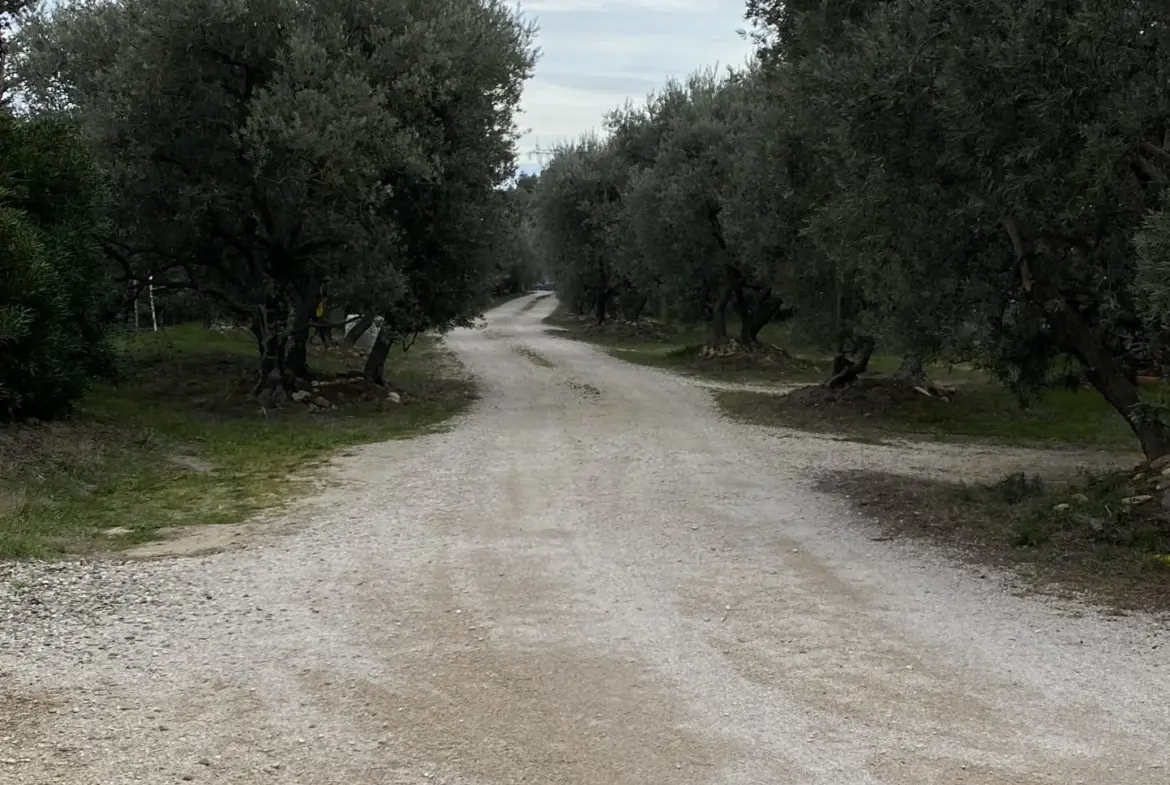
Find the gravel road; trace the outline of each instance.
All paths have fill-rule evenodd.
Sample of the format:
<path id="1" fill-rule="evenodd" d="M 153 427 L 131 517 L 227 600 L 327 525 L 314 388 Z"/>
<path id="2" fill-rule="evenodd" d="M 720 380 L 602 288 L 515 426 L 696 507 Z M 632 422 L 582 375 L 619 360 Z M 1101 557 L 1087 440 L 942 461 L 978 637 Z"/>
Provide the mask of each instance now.
<path id="1" fill-rule="evenodd" d="M 1149 618 L 1107 616 L 1085 608 L 1015 595 L 926 551 L 875 540 L 841 500 L 813 492 L 811 476 L 821 466 L 972 476 L 1062 459 L 1035 452 L 857 444 L 739 426 L 718 416 L 706 391 L 683 378 L 628 364 L 541 330 L 551 296 L 524 312 L 525 299 L 491 312 L 486 328 L 456 332 L 447 342 L 483 383 L 484 399 L 448 433 L 363 448 L 337 461 L 335 480 L 323 494 L 298 506 L 288 527 L 221 554 L 147 562 L 0 566 L 0 783 L 92 785 L 171 783 L 346 785 L 924 785 L 1138 785 L 1170 783 L 1170 635 Z"/>

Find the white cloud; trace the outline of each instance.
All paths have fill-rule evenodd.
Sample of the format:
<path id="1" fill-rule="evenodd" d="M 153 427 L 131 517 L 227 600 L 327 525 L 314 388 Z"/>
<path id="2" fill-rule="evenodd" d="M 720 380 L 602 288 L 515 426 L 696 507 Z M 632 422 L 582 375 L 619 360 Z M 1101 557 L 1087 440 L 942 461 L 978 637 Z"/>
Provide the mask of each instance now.
<path id="1" fill-rule="evenodd" d="M 538 14 L 553 13 L 566 13 L 584 11 L 617 11 L 636 9 L 670 13 L 700 13 L 709 10 L 712 4 L 703 0 L 529 0 L 521 3 L 521 7 L 525 12 Z"/>
<path id="2" fill-rule="evenodd" d="M 548 148 L 591 131 L 603 132 L 602 124 L 605 114 L 624 104 L 628 94 L 619 91 L 591 90 L 534 82 L 529 85 L 525 92 L 518 121 L 522 128 L 531 129 L 520 139 L 521 160 L 536 147 Z"/>
<path id="3" fill-rule="evenodd" d="M 521 164 L 532 162 L 525 155 L 538 145 L 545 148 L 592 130 L 601 132 L 604 115 L 629 100 L 639 104 L 670 77 L 679 78 L 711 64 L 742 66 L 752 47 L 736 33 L 743 25 L 743 1 L 734 0 L 534 0 L 522 8 L 537 15 L 542 56 L 533 79 L 525 88 L 519 125 L 529 130 L 520 141 Z"/>

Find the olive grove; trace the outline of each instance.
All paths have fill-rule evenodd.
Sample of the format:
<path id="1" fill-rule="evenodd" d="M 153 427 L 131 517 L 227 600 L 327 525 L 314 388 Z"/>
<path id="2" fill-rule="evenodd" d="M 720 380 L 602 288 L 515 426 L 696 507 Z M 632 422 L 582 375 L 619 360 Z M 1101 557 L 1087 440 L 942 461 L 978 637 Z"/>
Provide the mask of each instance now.
<path id="1" fill-rule="evenodd" d="M 514 179 L 515 114 L 522 86 L 535 64 L 534 28 L 499 0 L 374 0 L 358 4 L 336 0 L 70 0 L 24 14 L 9 57 L 10 81 L 20 96 L 17 122 L 69 126 L 100 173 L 102 198 L 91 214 L 106 230 L 90 268 L 101 270 L 119 296 L 133 296 L 149 285 L 162 294 L 187 292 L 219 313 L 250 326 L 256 337 L 259 366 L 257 388 L 311 378 L 306 348 L 322 300 L 335 310 L 383 317 L 364 375 L 380 383 L 388 350 L 420 333 L 467 323 L 482 311 L 503 278 L 512 274 L 518 244 Z"/>
<path id="2" fill-rule="evenodd" d="M 541 175 L 535 213 L 548 263 L 568 300 L 600 321 L 623 313 L 637 317 L 648 297 L 658 316 L 710 324 L 711 341 L 726 341 L 728 318 L 739 323 L 738 345 L 751 352 L 764 325 L 789 318 L 790 334 L 837 356 L 829 385 L 846 385 L 864 371 L 875 348 L 904 356 L 901 375 L 919 385 L 929 360 L 977 360 L 1023 395 L 1044 383 L 1053 359 L 1064 356 L 1078 362 L 1087 381 L 1126 418 L 1150 458 L 1170 452 L 1166 411 L 1142 393 L 1139 375 L 1165 374 L 1170 295 L 1170 225 L 1166 187 L 1170 180 L 1170 9 L 1158 3 L 1081 0 L 967 3 L 956 0 L 875 0 L 868 2 L 751 0 L 746 15 L 754 24 L 757 55 L 749 65 L 720 74 L 704 72 L 609 115 L 606 136 L 563 146 Z"/>

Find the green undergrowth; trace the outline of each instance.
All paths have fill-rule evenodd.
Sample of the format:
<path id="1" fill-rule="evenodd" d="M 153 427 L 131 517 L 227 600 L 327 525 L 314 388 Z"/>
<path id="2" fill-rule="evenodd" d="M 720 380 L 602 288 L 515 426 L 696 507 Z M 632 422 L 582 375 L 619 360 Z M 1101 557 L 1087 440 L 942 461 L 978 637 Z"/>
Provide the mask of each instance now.
<path id="1" fill-rule="evenodd" d="M 752 423 L 817 432 L 843 433 L 876 438 L 887 436 L 939 439 L 966 439 L 1027 446 L 1074 446 L 1119 451 L 1134 451 L 1138 443 L 1123 417 L 1094 390 L 1053 388 L 1041 391 L 1026 408 L 1004 387 L 992 384 L 970 384 L 957 388 L 945 398 L 924 395 L 914 389 L 879 377 L 836 392 L 813 386 L 784 396 L 735 391 L 717 391 L 716 399 L 725 412 L 735 418 Z M 1147 383 L 1143 388 L 1150 401 L 1166 401 L 1170 392 L 1165 384 Z"/>
<path id="2" fill-rule="evenodd" d="M 543 321 L 562 336 L 595 344 L 606 349 L 612 355 L 625 361 L 717 381 L 785 384 L 813 382 L 826 378 L 832 362 L 831 356 L 796 345 L 783 325 L 770 325 L 760 333 L 762 349 L 751 353 L 737 352 L 721 356 L 705 356 L 704 350 L 708 337 L 708 329 L 705 325 L 689 326 L 669 325 L 647 317 L 636 322 L 614 321 L 599 325 L 590 317 L 573 314 L 562 306 Z M 948 366 L 940 364 L 928 368 L 932 376 L 948 384 L 962 384 L 985 381 L 986 376 L 969 365 Z M 901 358 L 893 355 L 875 355 L 869 366 L 877 373 L 893 373 L 900 366 Z M 728 335 L 735 336 L 739 331 L 739 323 L 732 317 L 728 324 Z"/>
<path id="3" fill-rule="evenodd" d="M 0 428 L 0 557 L 45 557 L 117 548 L 155 538 L 170 526 L 236 523 L 263 509 L 280 504 L 305 487 L 313 466 L 345 446 L 415 436 L 429 431 L 468 406 L 476 392 L 453 357 L 433 339 L 422 338 L 406 353 L 392 352 L 385 372 L 400 396 L 400 403 L 387 402 L 384 392 L 346 383 L 314 390 L 337 407 L 311 413 L 307 404 L 263 411 L 247 395 L 255 377 L 256 347 L 246 331 L 217 332 L 188 324 L 124 341 L 124 372 L 120 383 L 96 386 L 68 420 Z M 362 368 L 364 358 L 354 352 L 316 348 L 311 359 L 314 370 L 331 375 Z"/>

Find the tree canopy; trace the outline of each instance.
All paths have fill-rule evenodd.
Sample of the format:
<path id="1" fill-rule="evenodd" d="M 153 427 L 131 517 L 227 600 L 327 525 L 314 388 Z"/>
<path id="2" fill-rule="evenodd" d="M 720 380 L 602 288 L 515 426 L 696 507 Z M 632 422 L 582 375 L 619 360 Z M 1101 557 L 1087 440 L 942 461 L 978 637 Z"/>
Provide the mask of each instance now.
<path id="1" fill-rule="evenodd" d="M 516 105 L 534 63 L 533 28 L 497 0 L 378 0 L 361 4 L 288 0 L 80 0 L 43 11 L 21 25 L 19 71 L 28 112 L 36 116 L 64 116 L 76 122 L 108 179 L 111 236 L 104 250 L 121 279 L 132 284 L 193 290 L 253 325 L 263 357 L 261 379 L 309 376 L 305 346 L 321 299 L 386 320 L 366 373 L 378 381 L 389 345 L 423 331 L 466 323 L 485 305 L 515 232 L 504 184 L 513 176 Z"/>
<path id="2" fill-rule="evenodd" d="M 757 60 L 725 74 L 702 73 L 611 114 L 605 136 L 563 146 L 542 174 L 534 214 L 563 292 L 601 320 L 624 309 L 611 303 L 658 298 L 660 315 L 710 323 L 712 341 L 725 341 L 728 314 L 740 321 L 739 343 L 749 351 L 762 324 L 792 316 L 792 333 L 838 354 L 830 384 L 846 384 L 864 370 L 875 345 L 905 355 L 904 372 L 920 384 L 924 359 L 977 360 L 1023 395 L 1045 382 L 1051 360 L 1062 355 L 1079 361 L 1087 378 L 1128 420 L 1149 456 L 1170 452 L 1166 414 L 1140 391 L 1139 374 L 1165 371 L 1170 227 L 1165 201 L 1170 165 L 1170 102 L 1165 87 L 1170 60 L 1170 10 L 1158 4 L 1089 0 L 965 3 L 954 0 L 893 0 L 866 2 L 751 0 L 746 15 L 756 26 Z"/>

